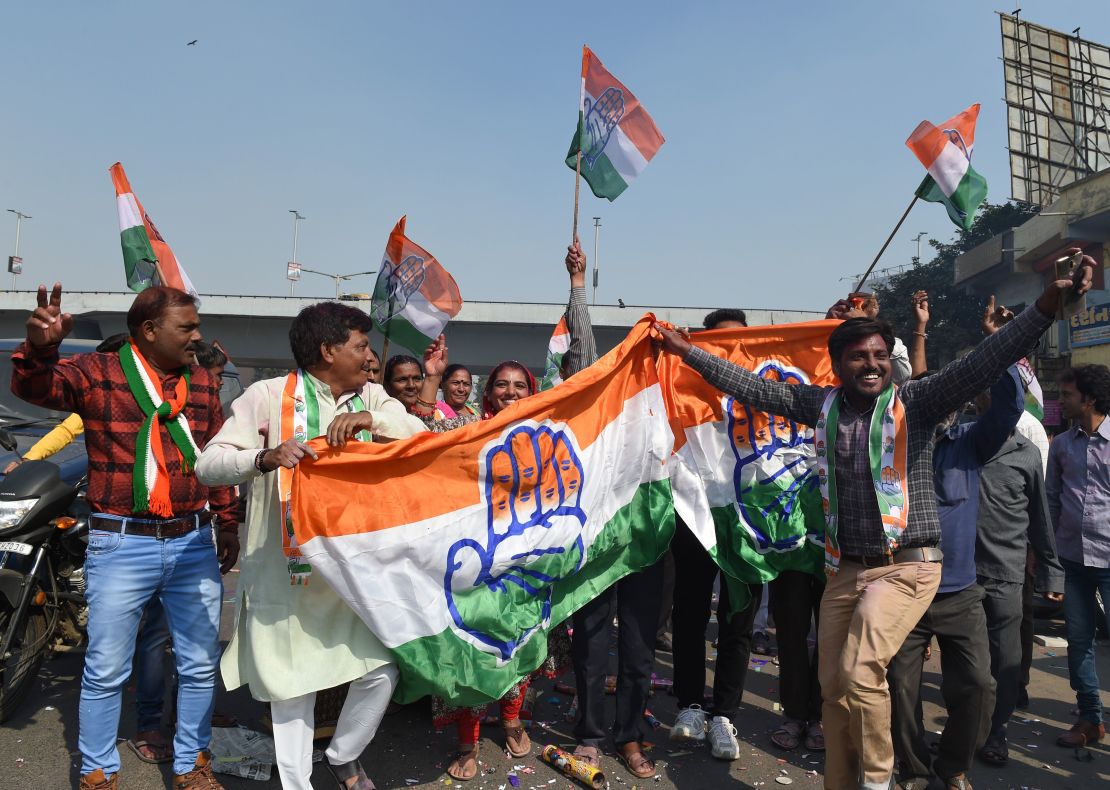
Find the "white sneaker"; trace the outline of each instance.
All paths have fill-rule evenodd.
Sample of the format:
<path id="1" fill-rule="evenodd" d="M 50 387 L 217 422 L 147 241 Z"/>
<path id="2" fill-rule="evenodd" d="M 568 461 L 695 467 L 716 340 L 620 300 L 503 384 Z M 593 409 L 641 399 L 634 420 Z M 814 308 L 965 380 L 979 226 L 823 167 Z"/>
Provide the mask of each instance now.
<path id="1" fill-rule="evenodd" d="M 736 736 L 737 731 L 728 718 L 720 716 L 714 716 L 709 724 L 708 730 L 712 757 L 727 760 L 735 760 L 739 758 L 739 746 Z"/>
<path id="2" fill-rule="evenodd" d="M 706 714 L 700 705 L 694 704 L 679 711 L 674 725 L 671 729 L 670 738 L 676 741 L 705 741 Z"/>

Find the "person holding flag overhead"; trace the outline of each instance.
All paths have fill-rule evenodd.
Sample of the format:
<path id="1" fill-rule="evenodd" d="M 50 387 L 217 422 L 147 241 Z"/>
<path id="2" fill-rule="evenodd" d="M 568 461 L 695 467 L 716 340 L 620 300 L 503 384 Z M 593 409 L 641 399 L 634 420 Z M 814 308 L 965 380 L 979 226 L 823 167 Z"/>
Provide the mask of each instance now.
<path id="1" fill-rule="evenodd" d="M 82 676 L 78 742 L 82 790 L 115 790 L 121 761 L 116 746 L 123 687 L 129 676 L 140 620 L 148 603 L 157 596 L 169 617 L 178 675 L 177 726 L 173 751 L 174 788 L 220 788 L 212 775 L 209 755 L 222 587 L 220 576 L 234 566 L 239 550 L 233 491 L 224 484 L 206 488 L 192 472 L 199 448 L 217 433 L 223 421 L 218 387 L 208 372 L 193 363 L 200 334 L 195 298 L 180 290 L 159 286 L 146 288 L 135 299 L 126 315 L 130 339 L 115 353 L 90 353 L 59 360 L 59 346 L 72 329 L 73 317 L 61 311 L 62 286 L 56 282 L 51 293 L 39 285 L 36 308 L 27 321 L 27 339 L 12 355 L 12 393 L 33 404 L 77 413 L 83 421 L 89 460 L 88 501 L 92 509 L 86 563 L 89 642 Z"/>
<path id="2" fill-rule="evenodd" d="M 225 684 L 230 691 L 246 683 L 256 699 L 270 702 L 279 773 L 285 790 L 310 790 L 312 767 L 313 709 L 316 692 L 350 682 L 350 688 L 324 763 L 342 787 L 370 790 L 373 786 L 357 759 L 373 737 L 392 694 L 398 676 L 389 651 L 328 584 L 312 578 L 312 568 L 299 552 L 289 510 L 294 467 L 315 455 L 306 443 L 313 438 L 326 435 L 331 446 L 343 447 L 350 440 L 372 441 L 374 436 L 398 440 L 424 431 L 423 424 L 369 379 L 372 352 L 369 347 L 370 318 L 362 311 L 336 302 L 322 302 L 301 310 L 290 328 L 290 344 L 298 368 L 287 375 L 254 383 L 233 403 L 231 416 L 197 459 L 197 477 L 210 484 L 236 484 L 257 478 L 265 478 L 252 486 L 247 514 L 248 531 L 240 578 L 235 631 L 221 663 Z"/>
<path id="3" fill-rule="evenodd" d="M 892 331 L 887 323 L 865 318 L 848 319 L 828 336 L 829 357 L 841 386 L 827 387 L 770 381 L 693 346 L 685 335 L 656 323 L 665 350 L 677 355 L 718 389 L 755 408 L 814 427 L 818 444 L 830 449 L 818 458 L 818 474 L 826 523 L 825 564 L 830 577 L 820 608 L 819 665 L 826 749 L 825 787 L 887 790 L 894 768 L 886 669 L 895 653 L 930 604 L 941 580 L 940 530 L 933 484 L 932 441 L 936 421 L 987 387 L 1029 351 L 1052 323 L 1065 292 L 1085 293 L 1090 289 L 1096 261 L 1084 256 L 1072 277 L 1051 282 L 1035 303 L 968 354 L 928 378 L 895 387 L 891 381 Z M 851 307 L 844 301 L 835 307 L 838 315 Z"/>

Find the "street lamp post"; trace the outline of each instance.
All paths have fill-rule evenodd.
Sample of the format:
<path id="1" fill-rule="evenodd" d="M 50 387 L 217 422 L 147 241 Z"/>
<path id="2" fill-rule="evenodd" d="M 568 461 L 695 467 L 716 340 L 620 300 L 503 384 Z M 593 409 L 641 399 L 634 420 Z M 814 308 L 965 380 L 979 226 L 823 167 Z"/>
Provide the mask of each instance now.
<path id="1" fill-rule="evenodd" d="M 330 278 L 334 280 L 337 300 L 341 294 L 340 285 L 341 281 L 348 280 L 358 276 L 376 274 L 378 270 L 359 272 L 343 275 L 336 274 L 301 268 L 301 273 L 311 273 Z"/>
<path id="2" fill-rule="evenodd" d="M 21 269 L 21 261 L 19 254 L 21 227 L 22 220 L 33 218 L 19 210 L 8 209 L 7 211 L 16 215 L 17 219 L 14 254 L 9 261 L 9 270 L 12 274 L 12 291 L 16 291 L 16 279 Z"/>
<path id="3" fill-rule="evenodd" d="M 299 222 L 306 218 L 297 210 L 288 210 L 289 213 L 293 214 L 294 231 L 293 238 L 293 246 L 292 263 L 297 264 L 297 256 L 298 238 Z M 290 279 L 290 296 L 294 296 L 294 288 L 295 280 Z"/>
<path id="4" fill-rule="evenodd" d="M 921 240 L 923 236 L 927 235 L 927 232 L 920 232 L 913 238 L 916 242 L 917 246 L 917 254 L 915 258 L 915 263 L 920 263 L 921 257 Z"/>

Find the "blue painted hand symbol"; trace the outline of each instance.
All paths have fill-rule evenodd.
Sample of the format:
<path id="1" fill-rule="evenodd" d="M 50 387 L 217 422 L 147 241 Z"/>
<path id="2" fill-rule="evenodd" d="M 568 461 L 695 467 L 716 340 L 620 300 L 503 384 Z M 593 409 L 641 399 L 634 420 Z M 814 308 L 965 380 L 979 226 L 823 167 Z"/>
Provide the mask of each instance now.
<path id="1" fill-rule="evenodd" d="M 444 588 L 448 610 L 454 623 L 478 647 L 507 661 L 536 631 L 549 623 L 552 603 L 550 586 L 580 569 L 584 561 L 583 529 L 587 518 L 581 506 L 584 472 L 569 429 L 527 423 L 514 426 L 500 441 L 484 449 L 479 479 L 487 509 L 487 530 L 485 543 L 467 537 L 455 542 L 448 551 Z"/>
<path id="2" fill-rule="evenodd" d="M 375 286 L 374 313 L 379 323 L 384 324 L 404 309 L 412 295 L 418 291 L 424 281 L 425 275 L 424 259 L 418 256 L 408 256 L 395 266 L 388 258 L 383 260 Z"/>
<path id="3" fill-rule="evenodd" d="M 585 98 L 584 114 L 585 134 L 586 140 L 583 149 L 583 163 L 587 169 L 591 169 L 602 153 L 613 131 L 623 117 L 625 110 L 623 92 L 615 87 L 607 88 L 592 104 L 589 98 Z"/>

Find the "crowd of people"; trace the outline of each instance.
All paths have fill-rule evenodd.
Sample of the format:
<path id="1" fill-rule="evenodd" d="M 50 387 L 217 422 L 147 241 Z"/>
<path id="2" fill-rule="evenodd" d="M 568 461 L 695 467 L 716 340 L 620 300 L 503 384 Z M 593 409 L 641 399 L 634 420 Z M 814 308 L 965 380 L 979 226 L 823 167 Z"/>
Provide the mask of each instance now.
<path id="1" fill-rule="evenodd" d="M 1051 282 L 1035 303 L 1016 316 L 990 302 L 982 321 L 986 338 L 968 354 L 934 372 L 927 369 L 928 294 L 915 293 L 908 346 L 881 320 L 874 298 L 837 301 L 827 348 L 838 387 L 772 382 L 697 347 L 689 330 L 655 324 L 660 352 L 676 356 L 718 389 L 755 409 L 813 427 L 825 514 L 826 574 L 787 571 L 768 583 L 769 608 L 776 626 L 783 719 L 769 737 L 776 749 L 824 751 L 826 788 L 968 788 L 975 759 L 999 766 L 1007 761 L 1006 721 L 1027 698 L 1033 592 L 1065 603 L 1070 677 L 1080 712 L 1075 726 L 1058 738 L 1061 746 L 1082 746 L 1104 737 L 1095 661 L 1096 591 L 1110 600 L 1110 370 L 1096 364 L 1066 370 L 1059 379 L 1061 410 L 1072 425 L 1049 442 L 1039 421 L 1029 415 L 1017 366 L 1055 319 L 1064 292 L 1089 290 L 1095 262 L 1085 257 L 1072 278 Z M 173 763 L 175 789 L 219 788 L 209 753 L 218 664 L 228 691 L 246 685 L 255 699 L 269 703 L 280 780 L 287 790 L 311 788 L 315 704 L 321 691 L 347 687 L 323 764 L 340 788 L 374 788 L 359 758 L 375 736 L 398 682 L 398 669 L 383 643 L 328 585 L 310 582 L 312 567 L 300 552 L 289 514 L 293 469 L 316 454 L 308 442 L 391 441 L 486 420 L 538 390 L 533 372 L 513 359 L 495 366 L 476 400 L 471 369 L 452 363 L 442 335 L 423 355 L 379 358 L 369 343 L 373 325 L 366 312 L 335 301 L 302 309 L 288 331 L 295 371 L 252 384 L 224 416 L 219 399 L 220 358 L 202 343 L 196 299 L 172 288 L 150 287 L 136 297 L 127 315 L 127 334 L 97 352 L 59 360 L 58 346 L 73 326 L 58 285 L 40 288 L 24 344 L 13 354 L 12 391 L 29 402 L 74 413 L 59 430 L 85 434 L 91 516 L 87 558 L 88 641 L 79 708 L 80 789 L 117 789 L 121 762 L 116 746 L 123 689 L 138 651 L 139 730 L 129 743 L 142 760 Z M 764 588 L 749 583 L 744 605 L 731 606 L 729 584 L 719 583 L 716 673 L 706 708 L 706 634 L 719 568 L 691 530 L 679 521 L 667 556 L 615 584 L 549 632 L 544 675 L 573 670 L 577 695 L 576 759 L 598 766 L 607 740 L 635 780 L 655 775 L 643 729 L 657 646 L 673 651 L 677 711 L 672 739 L 708 743 L 713 758 L 739 759 L 736 726 Z M 565 316 L 570 338 L 560 375 L 569 379 L 598 359 L 585 292 L 586 257 L 576 241 L 565 257 L 571 290 Z M 435 726 L 454 725 L 458 743 L 446 772 L 462 783 L 478 775 L 479 730 L 485 710 L 438 698 L 432 705 Z M 934 639 L 939 643 L 948 720 L 935 753 L 925 742 L 921 706 L 922 663 Z M 531 675 L 495 702 L 507 752 L 516 758 L 533 750 L 520 716 Z M 171 638 L 177 678 L 176 728 L 170 744 L 160 730 L 160 657 Z M 221 577 L 237 563 L 241 571 L 232 641 L 219 655 Z M 721 309 L 705 317 L 705 330 L 747 326 L 743 310 Z M 614 715 L 605 704 L 614 617 L 618 624 Z M 240 549 L 239 496 L 246 497 L 245 543 Z"/>

